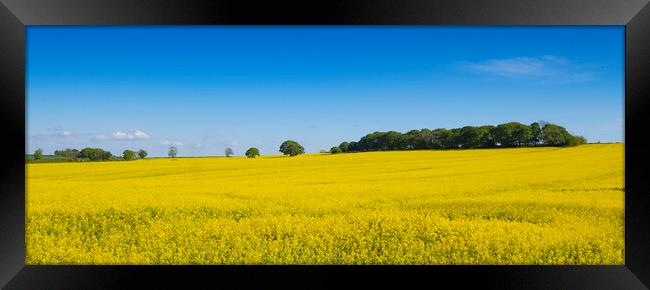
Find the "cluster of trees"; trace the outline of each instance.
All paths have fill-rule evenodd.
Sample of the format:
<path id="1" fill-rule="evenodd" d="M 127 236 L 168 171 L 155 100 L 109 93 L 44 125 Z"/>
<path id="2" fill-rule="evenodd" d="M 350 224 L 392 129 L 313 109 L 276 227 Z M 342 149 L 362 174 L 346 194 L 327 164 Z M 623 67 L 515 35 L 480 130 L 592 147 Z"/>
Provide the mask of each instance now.
<path id="1" fill-rule="evenodd" d="M 84 160 L 95 161 L 120 160 L 120 158 L 115 156 L 109 151 L 99 148 L 84 148 L 80 150 L 67 148 L 63 150 L 55 150 L 54 155 L 58 157 L 62 157 L 69 161 L 86 161 Z M 148 155 L 147 151 L 141 149 L 137 152 L 130 150 L 124 150 L 121 159 L 126 160 L 144 159 Z M 42 150 L 39 148 L 35 154 L 40 150 L 39 155 L 43 156 L 42 155 Z"/>
<path id="2" fill-rule="evenodd" d="M 148 154 L 147 151 L 141 149 L 137 152 L 130 150 L 124 150 L 122 155 L 123 159 L 128 161 L 129 160 L 141 159 L 145 159 Z"/>
<path id="3" fill-rule="evenodd" d="M 587 143 L 583 136 L 575 136 L 569 133 L 564 127 L 546 122 L 537 122 L 527 125 L 516 122 L 510 122 L 494 126 L 490 125 L 480 126 L 467 126 L 460 128 L 448 129 L 440 128 L 432 130 L 428 129 L 414 130 L 403 133 L 394 131 L 384 132 L 375 132 L 364 136 L 359 141 L 343 142 L 339 145 L 331 148 L 330 153 L 397 150 L 432 149 L 455 149 L 488 148 L 524 147 L 533 146 L 574 146 Z"/>
<path id="4" fill-rule="evenodd" d="M 56 150 L 54 153 L 55 156 L 62 157 L 69 161 L 81 161 L 85 160 L 96 161 L 112 160 L 116 158 L 110 152 L 100 148 L 92 148 L 88 147 L 80 150 L 67 148 L 63 150 Z"/>

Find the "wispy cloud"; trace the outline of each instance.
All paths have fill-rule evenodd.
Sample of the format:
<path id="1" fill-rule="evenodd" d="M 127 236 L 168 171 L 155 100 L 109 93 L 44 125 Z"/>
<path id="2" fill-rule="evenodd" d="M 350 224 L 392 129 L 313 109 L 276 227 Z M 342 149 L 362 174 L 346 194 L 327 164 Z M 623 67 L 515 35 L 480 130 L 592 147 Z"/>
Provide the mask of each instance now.
<path id="1" fill-rule="evenodd" d="M 560 83 L 587 82 L 593 80 L 593 75 L 590 71 L 586 70 L 584 65 L 572 62 L 565 58 L 549 55 L 538 57 L 519 57 L 500 59 L 490 59 L 474 62 L 464 62 L 458 63 L 459 67 L 465 70 L 476 73 L 501 77 L 516 78 L 522 78 L 536 80 L 546 83 Z"/>
<path id="2" fill-rule="evenodd" d="M 74 137 L 78 135 L 77 133 L 57 127 L 58 128 L 49 128 L 42 132 L 37 133 L 33 135 L 34 137 L 39 138 L 61 138 Z"/>
<path id="3" fill-rule="evenodd" d="M 172 146 L 182 147 L 183 145 L 183 143 L 179 141 L 175 141 L 165 140 L 161 142 L 161 145 Z"/>

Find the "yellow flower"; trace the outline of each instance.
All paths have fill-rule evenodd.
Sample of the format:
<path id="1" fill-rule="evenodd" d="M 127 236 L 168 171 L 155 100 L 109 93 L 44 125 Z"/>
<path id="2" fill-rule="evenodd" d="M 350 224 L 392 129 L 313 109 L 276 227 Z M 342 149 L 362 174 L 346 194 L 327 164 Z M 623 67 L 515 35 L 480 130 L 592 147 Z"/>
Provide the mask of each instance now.
<path id="1" fill-rule="evenodd" d="M 434 151 L 377 152 L 328 155 L 315 154 L 292 158 L 273 156 L 258 158 L 201 158 L 151 159 L 146 161 L 27 164 L 26 264 L 479 264 L 624 264 L 624 173 L 622 144 L 594 144 L 568 148 L 535 148 Z"/>

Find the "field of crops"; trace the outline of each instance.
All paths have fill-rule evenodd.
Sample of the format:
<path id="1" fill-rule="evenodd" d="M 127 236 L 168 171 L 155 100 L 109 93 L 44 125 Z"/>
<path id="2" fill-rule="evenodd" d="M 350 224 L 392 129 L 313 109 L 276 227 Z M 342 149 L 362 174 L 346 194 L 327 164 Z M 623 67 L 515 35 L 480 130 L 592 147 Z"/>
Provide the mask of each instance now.
<path id="1" fill-rule="evenodd" d="M 193 158 L 155 159 L 121 162 L 27 164 L 27 203 L 26 264 L 624 264 L 624 144 L 595 144 L 568 148 L 540 148 L 352 153 L 348 154 L 311 154 L 294 157 L 273 156 L 258 158 Z"/>

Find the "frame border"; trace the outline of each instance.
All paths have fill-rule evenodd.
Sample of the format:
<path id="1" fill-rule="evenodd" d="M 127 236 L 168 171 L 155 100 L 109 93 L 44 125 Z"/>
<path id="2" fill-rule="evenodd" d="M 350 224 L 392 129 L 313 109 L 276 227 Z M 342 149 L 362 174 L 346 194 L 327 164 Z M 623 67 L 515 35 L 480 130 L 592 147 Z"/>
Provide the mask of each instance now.
<path id="1" fill-rule="evenodd" d="M 114 288 L 135 287 L 139 284 L 148 287 L 163 287 L 197 285 L 221 285 L 225 281 L 246 285 L 258 283 L 308 287 L 328 285 L 338 286 L 340 277 L 346 276 L 366 286 L 395 282 L 402 287 L 423 282 L 438 286 L 442 281 L 459 286 L 474 286 L 503 289 L 646 289 L 650 282 L 650 238 L 649 152 L 643 145 L 644 125 L 650 123 L 650 8 L 647 0 L 567 0 L 563 1 L 505 0 L 470 1 L 466 0 L 409 1 L 370 0 L 284 2 L 272 1 L 258 2 L 226 0 L 213 1 L 151 0 L 136 1 L 122 0 L 105 1 L 97 0 L 0 0 L 0 123 L 5 124 L 5 137 L 11 142 L 2 145 L 8 155 L 3 162 L 0 187 L 0 285 L 10 289 L 53 288 Z M 296 266 L 28 266 L 24 265 L 25 249 L 25 164 L 23 158 L 26 142 L 25 99 L 25 25 L 135 25 L 188 24 L 322 25 L 415 24 L 440 25 L 625 25 L 625 266 Z M 310 284 L 300 284 L 295 276 L 310 279 Z"/>

